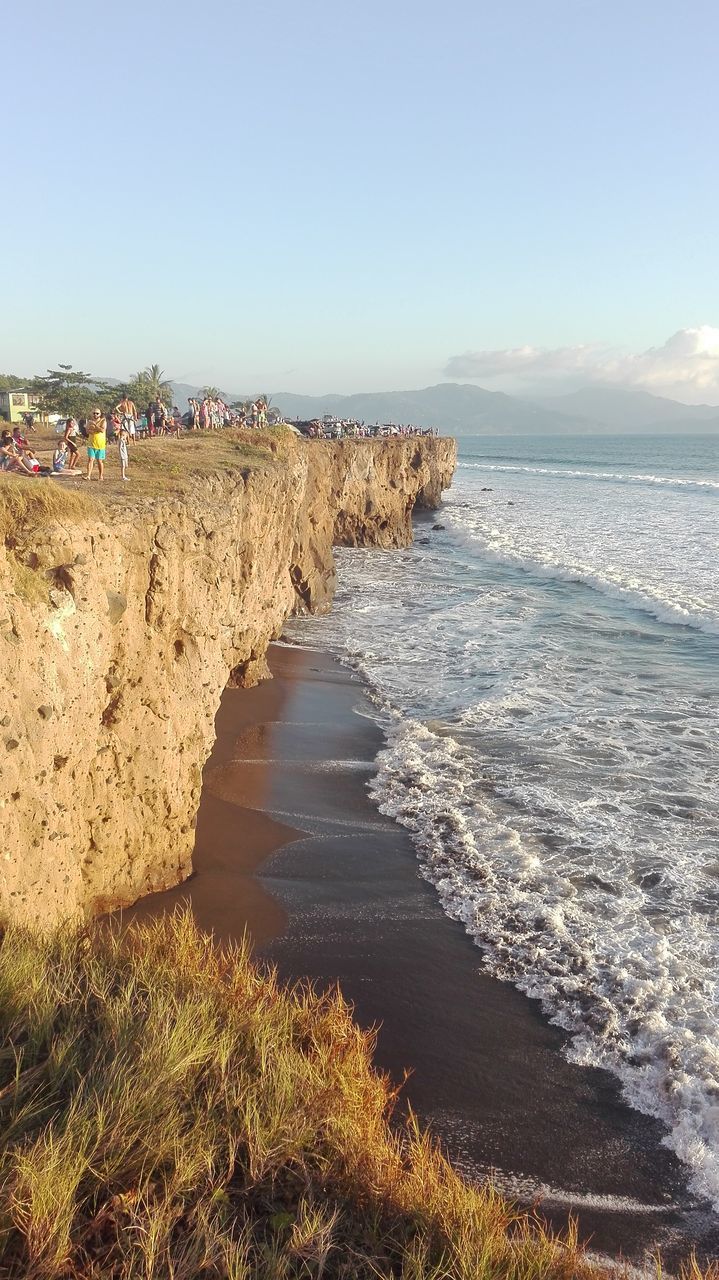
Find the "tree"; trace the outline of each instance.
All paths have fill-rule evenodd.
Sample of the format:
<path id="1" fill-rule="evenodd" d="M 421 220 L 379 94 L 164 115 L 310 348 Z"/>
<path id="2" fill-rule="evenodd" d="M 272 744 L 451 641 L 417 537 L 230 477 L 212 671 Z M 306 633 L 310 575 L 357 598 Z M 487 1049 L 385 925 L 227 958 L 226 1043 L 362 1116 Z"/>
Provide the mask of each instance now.
<path id="1" fill-rule="evenodd" d="M 166 402 L 172 402 L 173 393 L 171 381 L 165 378 L 164 371 L 156 364 L 152 364 L 136 375 L 135 382 L 139 383 L 145 392 L 148 400 L 162 400 Z"/>
<path id="2" fill-rule="evenodd" d="M 118 402 L 125 394 L 134 402 L 138 410 L 142 410 L 149 402 L 156 398 L 152 394 L 150 386 L 143 373 L 138 373 L 129 382 L 118 387 Z"/>
<path id="3" fill-rule="evenodd" d="M 97 379 L 93 384 L 93 392 L 96 404 L 106 412 L 114 410 L 119 402 L 126 395 L 127 384 L 105 382 Z"/>
<path id="4" fill-rule="evenodd" d="M 25 388 L 31 380 L 25 379 L 13 374 L 0 374 L 0 390 L 10 390 L 20 388 Z"/>
<path id="5" fill-rule="evenodd" d="M 153 364 L 138 372 L 128 383 L 124 383 L 116 388 L 118 394 L 116 404 L 126 393 L 139 409 L 151 402 L 161 400 L 165 403 L 172 403 L 173 395 L 172 382 L 164 378 L 164 372 L 157 364 Z"/>
<path id="6" fill-rule="evenodd" d="M 92 409 L 98 402 L 91 375 L 79 371 L 75 371 L 70 364 L 60 364 L 56 370 L 49 369 L 45 376 L 36 376 L 29 385 L 29 389 L 36 396 L 40 409 L 45 413 L 55 412 L 70 417 L 88 417 Z"/>
<path id="7" fill-rule="evenodd" d="M 207 386 L 202 389 L 202 397 L 210 399 L 217 399 L 224 398 L 218 388 L 214 386 Z"/>

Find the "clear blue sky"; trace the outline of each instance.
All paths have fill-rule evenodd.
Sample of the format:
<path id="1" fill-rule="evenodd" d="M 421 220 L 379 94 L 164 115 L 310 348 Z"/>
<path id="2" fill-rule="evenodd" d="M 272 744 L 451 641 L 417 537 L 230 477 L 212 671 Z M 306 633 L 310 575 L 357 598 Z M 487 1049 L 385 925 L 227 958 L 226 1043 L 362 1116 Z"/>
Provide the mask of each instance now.
<path id="1" fill-rule="evenodd" d="M 322 0 L 89 3 L 32 1 L 8 7 L 2 24 L 5 50 L 0 370 L 33 373 L 59 361 L 118 378 L 156 360 L 174 378 L 245 390 L 347 391 L 418 386 L 439 380 L 449 359 L 467 350 L 603 342 L 641 351 L 681 328 L 719 323 L 717 43 L 719 11 L 715 1 L 621 0 L 367 0 L 361 5 Z"/>

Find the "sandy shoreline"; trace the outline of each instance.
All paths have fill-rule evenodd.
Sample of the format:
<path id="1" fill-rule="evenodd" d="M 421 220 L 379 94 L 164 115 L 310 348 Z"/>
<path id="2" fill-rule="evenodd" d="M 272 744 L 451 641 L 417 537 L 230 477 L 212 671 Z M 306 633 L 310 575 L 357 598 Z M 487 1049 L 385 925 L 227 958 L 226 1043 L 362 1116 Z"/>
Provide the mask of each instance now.
<path id="1" fill-rule="evenodd" d="M 433 889 L 418 877 L 415 852 L 405 831 L 375 811 L 365 789 L 382 736 L 360 682 L 329 655 L 273 645 L 271 663 L 275 679 L 252 690 L 226 690 L 217 721 L 217 743 L 205 769 L 193 877 L 177 889 L 145 899 L 125 917 L 143 917 L 189 901 L 199 923 L 221 939 L 239 937 L 247 928 L 259 956 L 273 961 L 287 980 L 308 976 L 325 985 L 339 980 L 361 1023 L 380 1025 L 377 1061 L 397 1079 L 410 1069 L 404 1095 L 442 1140 L 458 1168 L 478 1176 L 493 1168 L 499 1188 L 528 1203 L 540 1199 L 542 1214 L 561 1226 L 570 1211 L 579 1217 L 582 1235 L 597 1249 L 638 1258 L 658 1243 L 669 1254 L 693 1237 L 707 1246 L 711 1225 L 691 1209 L 680 1164 L 661 1144 L 662 1126 L 624 1106 L 609 1073 L 572 1066 L 560 1055 L 566 1036 L 545 1021 L 536 1003 L 480 971 L 480 954 L 459 925 L 444 916 Z"/>

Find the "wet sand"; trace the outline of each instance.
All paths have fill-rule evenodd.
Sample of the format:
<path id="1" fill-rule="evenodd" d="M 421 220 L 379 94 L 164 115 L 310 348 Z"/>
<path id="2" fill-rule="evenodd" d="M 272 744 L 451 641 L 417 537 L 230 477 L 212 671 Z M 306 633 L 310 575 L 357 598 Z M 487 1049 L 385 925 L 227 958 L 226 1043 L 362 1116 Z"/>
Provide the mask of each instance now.
<path id="1" fill-rule="evenodd" d="M 280 683 L 272 680 L 251 691 L 226 690 L 216 720 L 216 742 L 204 771 L 202 801 L 198 815 L 192 877 L 176 888 L 147 896 L 121 914 L 126 922 L 141 920 L 190 904 L 198 924 L 222 942 L 239 941 L 247 931 L 255 947 L 285 930 L 288 917 L 278 900 L 265 891 L 253 874 L 275 849 L 301 835 L 294 828 L 274 820 L 262 808 L 269 801 L 273 769 L 269 761 L 273 721 L 278 717 L 286 695 Z M 240 779 L 235 761 L 239 753 L 246 757 Z M 235 779 L 235 786 L 223 785 L 222 781 L 226 776 Z"/>
<path id="2" fill-rule="evenodd" d="M 410 1069 L 404 1096 L 440 1138 L 455 1164 L 469 1175 L 482 1176 L 491 1168 L 498 1186 L 526 1204 L 539 1200 L 542 1214 L 560 1227 L 573 1212 L 594 1249 L 639 1260 L 659 1244 L 669 1259 L 696 1243 L 703 1251 L 716 1252 L 715 1221 L 687 1194 L 682 1167 L 661 1143 L 662 1125 L 625 1107 L 609 1073 L 573 1066 L 561 1056 L 566 1034 L 548 1024 L 536 1002 L 481 972 L 481 954 L 460 926 L 443 915 L 434 890 L 419 878 L 414 850 L 406 831 L 376 812 L 365 789 L 382 737 L 361 683 L 329 655 L 273 645 L 271 663 L 275 680 L 249 691 L 227 689 L 217 720 L 217 744 L 205 769 L 193 877 L 178 889 L 146 899 L 125 917 L 142 917 L 189 901 L 199 924 L 221 939 L 238 938 L 247 928 L 259 957 L 272 961 L 287 979 L 308 976 L 323 984 L 339 981 L 363 1025 L 379 1025 L 377 1063 L 398 1079 Z"/>

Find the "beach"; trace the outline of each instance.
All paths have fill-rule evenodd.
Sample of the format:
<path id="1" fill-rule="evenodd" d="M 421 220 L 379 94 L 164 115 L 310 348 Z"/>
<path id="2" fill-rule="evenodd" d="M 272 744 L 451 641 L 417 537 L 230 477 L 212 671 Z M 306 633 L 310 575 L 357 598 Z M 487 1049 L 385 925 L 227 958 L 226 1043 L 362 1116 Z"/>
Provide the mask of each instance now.
<path id="1" fill-rule="evenodd" d="M 217 720 L 217 741 L 205 771 L 192 878 L 172 892 L 149 896 L 124 914 L 127 921 L 190 903 L 198 923 L 222 941 L 240 938 L 247 929 L 258 958 L 274 964 L 287 981 L 308 977 L 323 987 L 338 982 L 362 1024 L 379 1027 L 376 1063 L 398 1082 L 409 1072 L 401 1096 L 440 1139 L 456 1166 L 470 1177 L 493 1176 L 498 1188 L 562 1228 L 571 1212 L 594 1250 L 640 1259 L 658 1244 L 669 1259 L 687 1252 L 689 1240 L 711 1250 L 711 1224 L 692 1204 L 679 1161 L 661 1145 L 662 1125 L 622 1104 L 617 1081 L 605 1071 L 574 1066 L 561 1055 L 567 1037 L 542 1016 L 539 1004 L 481 971 L 481 954 L 461 926 L 443 913 L 433 888 L 419 877 L 415 850 L 406 832 L 375 809 L 366 790 L 383 737 L 362 681 L 328 654 L 276 644 L 270 649 L 273 680 L 250 690 L 226 690 Z"/>

